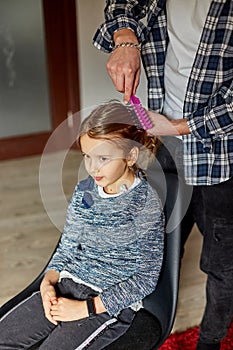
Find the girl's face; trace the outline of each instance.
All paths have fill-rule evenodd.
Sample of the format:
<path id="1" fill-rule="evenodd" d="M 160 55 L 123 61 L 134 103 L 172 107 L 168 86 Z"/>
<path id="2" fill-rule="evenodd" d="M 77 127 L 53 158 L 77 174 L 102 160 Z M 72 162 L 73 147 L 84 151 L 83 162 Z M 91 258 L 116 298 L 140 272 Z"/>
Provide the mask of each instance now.
<path id="1" fill-rule="evenodd" d="M 128 189 L 134 180 L 134 173 L 128 168 L 136 162 L 138 155 L 138 150 L 135 146 L 127 156 L 123 150 L 112 140 L 90 138 L 87 134 L 81 135 L 80 142 L 81 148 L 84 158 L 86 170 L 94 179 L 97 185 L 103 187 L 106 193 L 117 193 L 121 192 L 121 186 L 125 184 Z"/>

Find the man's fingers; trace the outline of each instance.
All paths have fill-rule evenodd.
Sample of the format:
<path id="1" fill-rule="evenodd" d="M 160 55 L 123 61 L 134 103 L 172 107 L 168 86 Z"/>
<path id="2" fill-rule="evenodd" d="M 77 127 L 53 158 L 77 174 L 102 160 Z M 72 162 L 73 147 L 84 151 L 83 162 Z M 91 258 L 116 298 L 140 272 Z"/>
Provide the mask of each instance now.
<path id="1" fill-rule="evenodd" d="M 140 75 L 141 73 L 140 68 L 136 73 L 134 82 L 133 87 L 133 92 L 131 93 L 136 94 L 137 87 L 139 86 L 140 80 Z"/>
<path id="2" fill-rule="evenodd" d="M 125 77 L 125 81 L 124 96 L 124 103 L 128 103 L 132 95 L 132 94 L 136 94 L 136 91 L 139 84 L 140 78 L 140 71 L 139 71 L 133 76 L 131 76 Z"/>
<path id="3" fill-rule="evenodd" d="M 122 48 L 119 50 L 113 51 L 106 65 L 108 73 L 117 91 L 124 93 L 124 102 L 128 103 L 132 94 L 136 92 L 137 87 L 139 83 L 140 75 L 140 55 L 137 50 L 133 49 L 134 50 L 129 50 L 129 48 Z"/>
<path id="4" fill-rule="evenodd" d="M 115 84 L 114 84 L 116 88 L 117 91 L 120 92 L 124 93 L 125 89 L 125 78 L 124 74 L 120 73 L 122 74 L 116 74 L 115 77 Z"/>
<path id="5" fill-rule="evenodd" d="M 132 84 L 127 81 L 125 81 L 124 95 L 123 99 L 125 104 L 129 103 L 131 97 L 133 93 L 133 88 Z"/>

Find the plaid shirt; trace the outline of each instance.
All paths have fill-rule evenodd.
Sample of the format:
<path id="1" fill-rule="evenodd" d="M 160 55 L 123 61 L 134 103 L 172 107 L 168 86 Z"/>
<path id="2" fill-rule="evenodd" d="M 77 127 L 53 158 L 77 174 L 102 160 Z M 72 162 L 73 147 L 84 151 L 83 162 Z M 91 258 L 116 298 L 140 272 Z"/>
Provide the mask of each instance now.
<path id="1" fill-rule="evenodd" d="M 230 178 L 233 173 L 233 38 L 233 0 L 213 0 L 211 4 L 188 82 L 183 109 L 183 116 L 187 121 L 191 134 L 183 136 L 184 152 L 184 162 L 186 182 L 191 185 L 210 185 L 217 184 Z M 105 23 L 100 26 L 94 37 L 94 44 L 97 48 L 109 53 L 113 47 L 113 32 L 123 28 L 130 28 L 134 31 L 142 45 L 142 60 L 148 81 L 148 105 L 151 110 L 162 112 L 164 97 L 164 71 L 166 51 L 168 42 L 165 0 L 142 0 L 138 1 L 110 0 L 106 3 L 105 14 Z M 147 23 L 146 27 L 141 21 L 142 17 L 147 17 Z"/>

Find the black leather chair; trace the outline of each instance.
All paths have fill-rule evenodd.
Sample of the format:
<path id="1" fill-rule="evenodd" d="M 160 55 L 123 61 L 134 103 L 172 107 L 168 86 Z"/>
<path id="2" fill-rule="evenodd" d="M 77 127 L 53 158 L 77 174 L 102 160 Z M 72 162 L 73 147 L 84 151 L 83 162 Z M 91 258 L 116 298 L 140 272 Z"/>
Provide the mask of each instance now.
<path id="1" fill-rule="evenodd" d="M 139 310 L 132 325 L 126 334 L 110 345 L 105 348 L 105 350 L 156 350 L 163 344 L 171 332 L 175 317 L 178 295 L 180 264 L 180 242 L 181 238 L 180 227 L 180 221 L 181 213 L 179 184 L 178 177 L 174 174 L 169 173 L 165 175 L 165 182 L 158 178 L 155 185 L 158 191 L 165 199 L 165 204 L 164 208 L 166 217 L 167 226 L 171 227 L 166 231 L 165 244 L 165 254 L 161 274 L 155 291 L 150 295 L 144 299 L 144 309 Z M 39 288 L 44 272 L 43 270 L 40 275 L 24 290 L 3 305 L 0 309 L 0 318 L 21 301 Z M 29 350 L 35 350 L 39 346 L 34 346 Z"/>
<path id="2" fill-rule="evenodd" d="M 159 280 L 155 291 L 150 295 L 144 299 L 144 308 L 137 313 L 132 325 L 126 334 L 104 349 L 106 350 L 157 350 L 165 342 L 171 331 L 174 323 L 178 297 L 179 280 L 180 272 L 180 256 L 181 234 L 181 199 L 182 191 L 180 187 L 179 177 L 172 173 L 167 173 L 160 176 L 159 173 L 153 184 L 165 203 L 164 208 L 166 218 L 167 228 L 165 239 L 165 247 L 163 264 Z M 158 330 L 158 322 L 160 325 L 160 333 Z"/>

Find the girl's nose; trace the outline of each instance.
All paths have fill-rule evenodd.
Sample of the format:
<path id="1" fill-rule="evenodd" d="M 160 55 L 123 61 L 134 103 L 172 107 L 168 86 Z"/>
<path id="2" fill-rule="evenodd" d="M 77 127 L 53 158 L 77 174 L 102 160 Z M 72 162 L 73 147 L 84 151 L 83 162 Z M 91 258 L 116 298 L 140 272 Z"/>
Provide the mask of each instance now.
<path id="1" fill-rule="evenodd" d="M 92 159 L 90 166 L 90 171 L 92 175 L 93 173 L 93 175 L 99 172 L 100 166 L 100 165 L 97 161 L 93 160 Z"/>

